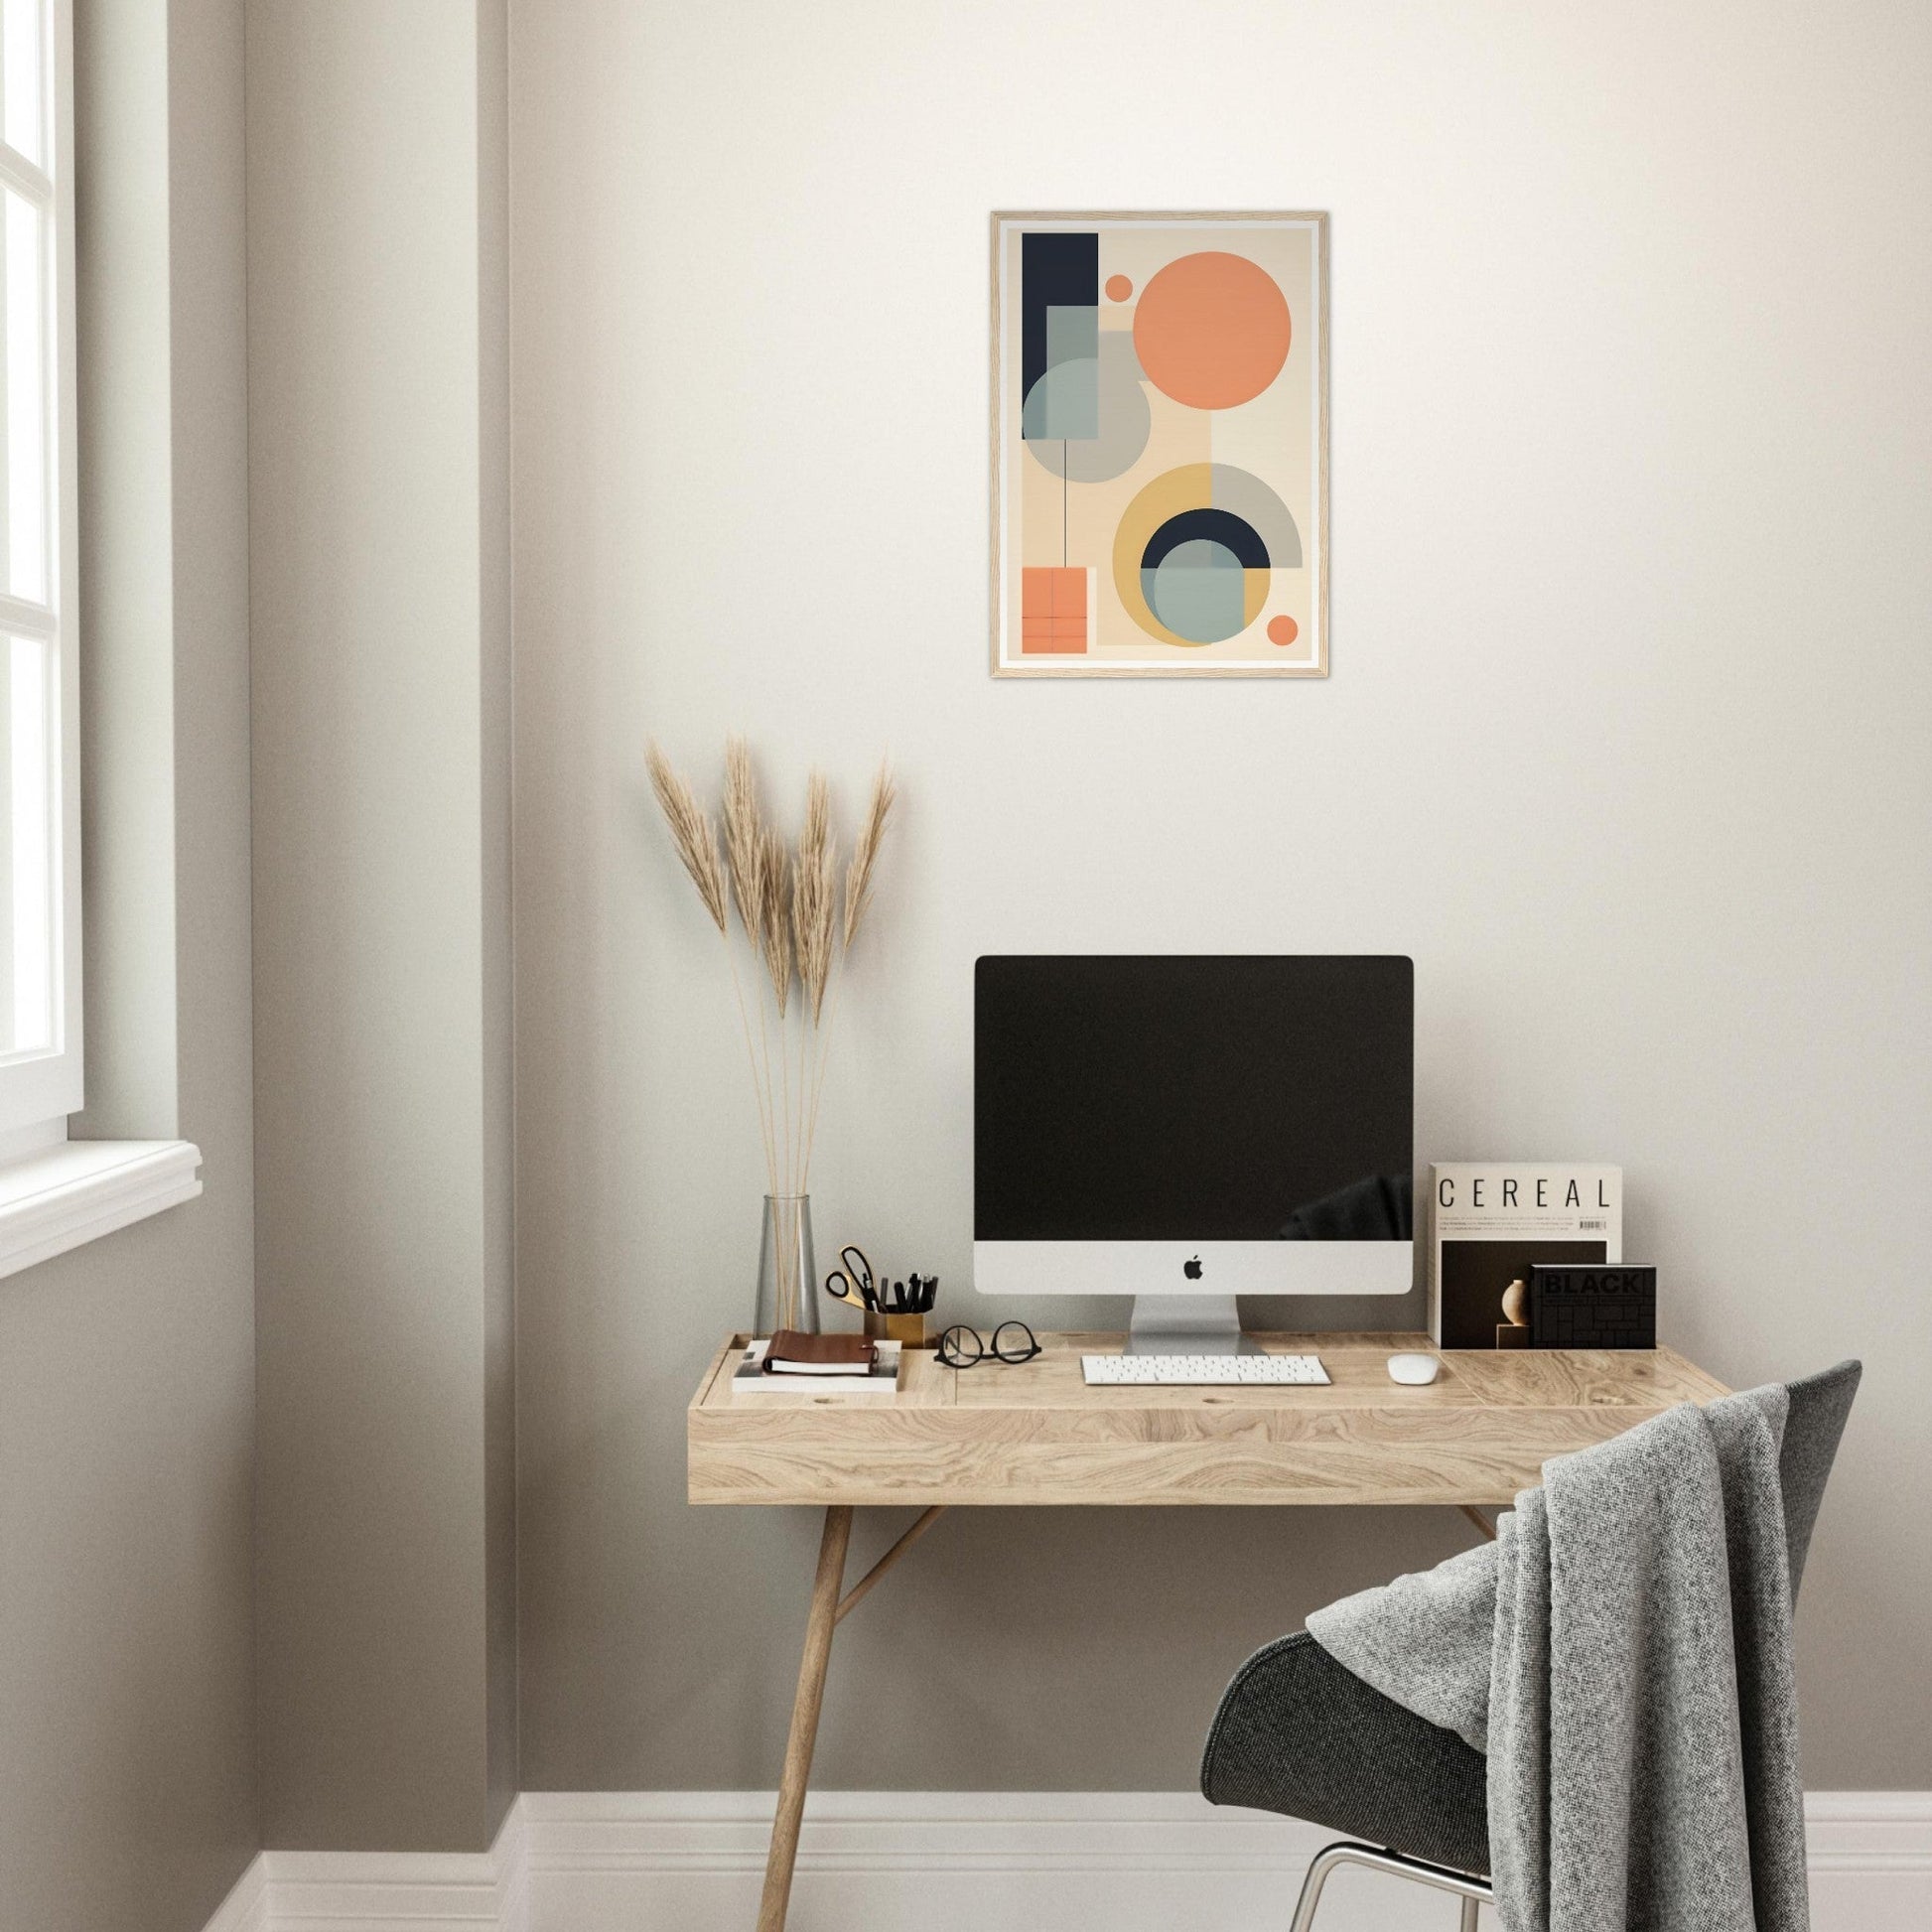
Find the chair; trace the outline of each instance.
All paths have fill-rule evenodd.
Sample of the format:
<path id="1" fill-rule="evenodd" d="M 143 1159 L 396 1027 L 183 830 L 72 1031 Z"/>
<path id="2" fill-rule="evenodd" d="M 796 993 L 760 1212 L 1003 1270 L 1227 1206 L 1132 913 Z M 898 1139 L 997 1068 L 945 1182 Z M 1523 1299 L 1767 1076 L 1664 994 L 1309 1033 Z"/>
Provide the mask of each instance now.
<path id="1" fill-rule="evenodd" d="M 1337 1663 L 1304 1631 L 1268 1644 L 1241 1667 L 1222 1698 L 1205 1745 L 1200 1786 L 1210 1802 L 1268 1810 L 1311 1821 L 1350 1835 L 1316 1855 L 1305 1881 L 1290 1932 L 1310 1932 L 1327 1875 L 1342 1864 L 1367 1865 L 1449 1893 L 1461 1900 L 1461 1932 L 1474 1932 L 1480 1902 L 1491 1899 L 1485 1757 L 1456 1735 L 1409 1712 Z M 1852 1361 L 1788 1385 L 1789 1409 L 1779 1459 L 1792 1592 L 1795 1600 L 1819 1507 L 1863 1368 Z"/>

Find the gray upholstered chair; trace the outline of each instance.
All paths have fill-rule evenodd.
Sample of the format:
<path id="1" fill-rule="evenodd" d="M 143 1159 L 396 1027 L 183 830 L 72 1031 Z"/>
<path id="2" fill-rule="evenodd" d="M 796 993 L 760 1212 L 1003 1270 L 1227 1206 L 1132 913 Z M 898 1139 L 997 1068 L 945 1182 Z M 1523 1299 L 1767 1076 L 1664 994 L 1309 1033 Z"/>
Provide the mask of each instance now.
<path id="1" fill-rule="evenodd" d="M 1266 1646 L 1243 1665 L 1224 1695 L 1206 1741 L 1200 1783 L 1209 1801 L 1274 1811 L 1350 1834 L 1315 1857 L 1305 1883 L 1290 1932 L 1309 1932 L 1328 1873 L 1345 1863 L 1387 1870 L 1459 1897 L 1463 1932 L 1473 1932 L 1479 1903 L 1490 1898 L 1485 1757 L 1451 1731 L 1436 1726 L 1389 1699 L 1332 1659 L 1304 1631 Z M 1862 1372 L 1860 1363 L 1850 1362 L 1789 1385 L 1790 1405 L 1779 1461 L 1794 1599 L 1822 1496 Z"/>

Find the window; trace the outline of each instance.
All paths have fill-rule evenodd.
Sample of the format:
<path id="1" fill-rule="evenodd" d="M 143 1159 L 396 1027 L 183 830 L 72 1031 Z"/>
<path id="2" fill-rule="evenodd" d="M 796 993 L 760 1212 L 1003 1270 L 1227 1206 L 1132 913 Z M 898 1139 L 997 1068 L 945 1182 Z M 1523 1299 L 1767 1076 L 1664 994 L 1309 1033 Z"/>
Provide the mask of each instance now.
<path id="1" fill-rule="evenodd" d="M 81 1034 L 75 410 L 73 150 L 70 0 L 0 0 L 0 1278 L 10 1275 L 201 1194 L 199 1149 L 181 1140 L 69 1140 L 69 1117 L 83 1106 Z"/>
<path id="2" fill-rule="evenodd" d="M 75 604 L 73 252 L 69 10 L 66 0 L 0 0 L 0 1151 L 66 1137 L 66 1117 L 82 1105 Z"/>

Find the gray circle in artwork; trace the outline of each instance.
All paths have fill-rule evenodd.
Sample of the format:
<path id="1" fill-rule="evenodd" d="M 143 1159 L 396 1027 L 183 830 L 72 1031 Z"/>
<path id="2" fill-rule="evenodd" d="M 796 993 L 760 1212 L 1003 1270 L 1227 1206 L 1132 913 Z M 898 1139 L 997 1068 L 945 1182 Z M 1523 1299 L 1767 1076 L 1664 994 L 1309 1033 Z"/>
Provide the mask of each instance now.
<path id="1" fill-rule="evenodd" d="M 1154 570 L 1143 570 L 1143 591 L 1160 621 L 1177 636 L 1194 643 L 1214 643 L 1236 635 L 1245 627 L 1243 567 L 1233 551 L 1211 539 L 1192 539 L 1176 545 Z"/>
<path id="2" fill-rule="evenodd" d="M 1125 474 L 1140 458 L 1151 435 L 1151 413 L 1131 330 L 1107 330 L 1099 335 L 1098 401 L 1100 434 L 1096 439 L 1028 441 L 1026 448 L 1050 473 L 1076 483 L 1100 483 Z"/>
<path id="3" fill-rule="evenodd" d="M 1210 465 L 1209 503 L 1214 508 L 1226 510 L 1244 521 L 1262 538 L 1271 568 L 1300 568 L 1304 562 L 1301 534 L 1288 507 L 1271 487 L 1252 473 L 1222 463 Z"/>

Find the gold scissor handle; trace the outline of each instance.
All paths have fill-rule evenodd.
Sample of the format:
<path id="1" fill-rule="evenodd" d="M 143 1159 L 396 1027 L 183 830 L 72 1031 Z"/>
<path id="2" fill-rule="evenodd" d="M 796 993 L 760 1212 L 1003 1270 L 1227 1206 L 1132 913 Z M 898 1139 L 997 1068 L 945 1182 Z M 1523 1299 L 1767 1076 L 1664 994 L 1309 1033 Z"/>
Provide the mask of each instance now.
<path id="1" fill-rule="evenodd" d="M 825 1280 L 825 1292 L 834 1299 L 869 1312 L 872 1305 L 868 1298 L 875 1280 L 871 1264 L 863 1251 L 853 1245 L 848 1245 L 840 1251 L 841 1268 L 833 1271 Z"/>

